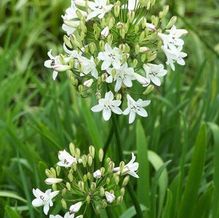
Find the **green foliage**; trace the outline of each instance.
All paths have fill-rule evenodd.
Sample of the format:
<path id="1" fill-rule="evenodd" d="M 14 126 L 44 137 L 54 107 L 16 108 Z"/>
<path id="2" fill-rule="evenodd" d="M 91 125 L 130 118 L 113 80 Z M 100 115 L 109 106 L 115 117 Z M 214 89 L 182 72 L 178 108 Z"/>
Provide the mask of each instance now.
<path id="1" fill-rule="evenodd" d="M 136 151 L 140 165 L 139 172 L 140 179 L 136 181 L 131 180 L 132 186 L 141 205 L 144 217 L 149 218 L 186 218 L 192 217 L 207 218 L 219 218 L 219 116 L 219 46 L 218 35 L 219 29 L 218 22 L 219 6 L 216 0 L 198 0 L 190 1 L 178 0 L 176 1 L 163 1 L 171 4 L 171 12 L 179 14 L 178 24 L 186 28 L 191 32 L 186 39 L 186 52 L 189 54 L 186 67 L 178 67 L 176 72 L 170 72 L 163 86 L 148 97 L 153 100 L 149 108 L 149 117 L 138 121 L 136 125 L 128 126 L 127 118 L 121 118 L 118 128 L 120 140 L 123 147 L 124 158 L 128 160 L 131 151 Z M 31 205 L 33 187 L 47 188 L 42 182 L 45 178 L 44 169 L 56 163 L 58 150 L 63 149 L 72 141 L 83 150 L 87 150 L 86 145 L 91 144 L 100 147 L 107 143 L 107 135 L 111 137 L 108 154 L 114 159 L 118 159 L 117 144 L 115 139 L 110 133 L 111 123 L 103 122 L 100 115 L 91 113 L 88 108 L 95 103 L 91 99 L 81 99 L 68 81 L 65 74 L 61 74 L 61 82 L 51 80 L 51 74 L 43 66 L 48 48 L 61 49 L 55 45 L 61 41 L 62 35 L 60 30 L 62 13 L 68 1 L 19 0 L 0 0 L 0 7 L 0 153 L 0 217 L 10 218 L 27 217 L 44 217 L 40 210 L 35 210 Z M 128 192 L 123 204 L 103 212 L 101 217 L 134 217 L 136 212 Z M 60 208 L 55 208 L 56 213 Z"/>

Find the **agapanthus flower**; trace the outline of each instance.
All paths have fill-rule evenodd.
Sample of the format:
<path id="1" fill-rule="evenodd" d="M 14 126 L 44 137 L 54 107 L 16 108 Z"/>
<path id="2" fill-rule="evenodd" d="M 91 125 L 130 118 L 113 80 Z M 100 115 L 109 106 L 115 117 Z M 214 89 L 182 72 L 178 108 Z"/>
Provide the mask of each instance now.
<path id="1" fill-rule="evenodd" d="M 58 166 L 68 168 L 72 166 L 72 164 L 77 162 L 76 158 L 75 158 L 67 152 L 65 151 L 67 150 L 62 150 L 64 151 L 60 151 L 58 155 L 59 161 L 57 164 Z"/>
<path id="2" fill-rule="evenodd" d="M 114 97 L 113 93 L 110 91 L 105 94 L 105 97 L 99 100 L 99 104 L 91 108 L 92 111 L 94 112 L 98 112 L 102 111 L 103 113 L 103 117 L 105 121 L 109 120 L 112 114 L 112 112 L 116 114 L 122 114 L 122 110 L 119 107 L 121 103 L 121 101 L 119 100 L 115 100 Z"/>
<path id="3" fill-rule="evenodd" d="M 33 193 L 35 198 L 32 203 L 34 207 L 43 207 L 44 212 L 47 216 L 52 205 L 57 203 L 56 210 L 60 208 L 60 212 L 55 215 L 50 214 L 49 218 L 82 218 L 82 213 L 86 218 L 91 208 L 96 211 L 107 207 L 121 204 L 122 201 L 125 194 L 125 188 L 129 181 L 129 175 L 137 177 L 138 164 L 133 156 L 131 161 L 126 164 L 122 161 L 119 165 L 124 167 L 114 168 L 115 164 L 109 157 L 104 160 L 104 153 L 103 149 L 96 150 L 94 146 L 89 146 L 88 153 L 82 154 L 81 150 L 72 143 L 69 144 L 70 154 L 66 150 L 59 152 L 58 156 L 63 155 L 66 159 L 66 156 L 77 157 L 78 161 L 69 167 L 64 167 L 56 166 L 45 170 L 46 176 L 48 177 L 46 180 L 48 185 L 52 185 L 51 188 L 43 192 L 38 189 L 33 189 Z M 101 166 L 101 168 L 95 170 L 95 166 Z"/>
<path id="4" fill-rule="evenodd" d="M 149 100 L 145 100 L 139 99 L 136 101 L 129 95 L 127 95 L 128 106 L 123 113 L 125 115 L 129 115 L 129 122 L 130 124 L 133 123 L 136 117 L 136 114 L 143 117 L 147 117 L 148 115 L 147 111 L 143 108 L 146 107 L 150 104 L 151 101 Z"/>
<path id="5" fill-rule="evenodd" d="M 132 153 L 132 157 L 129 163 L 124 166 L 121 172 L 121 168 L 119 167 L 114 168 L 114 172 L 119 172 L 124 175 L 128 174 L 136 178 L 140 178 L 139 177 L 136 172 L 137 171 L 139 167 L 139 163 L 134 161 L 136 160 L 136 156 L 133 154 L 135 153 Z"/>
<path id="6" fill-rule="evenodd" d="M 50 51 L 50 58 L 45 65 L 49 68 L 53 69 L 53 78 L 55 79 L 60 71 L 67 71 L 67 75 L 78 92 L 81 96 L 86 97 L 93 95 L 99 103 L 95 107 L 91 107 L 93 112 L 98 112 L 103 111 L 103 116 L 106 121 L 110 120 L 112 112 L 121 115 L 129 115 L 129 123 L 133 123 L 137 114 L 147 118 L 147 113 L 144 108 L 144 101 L 143 96 L 151 92 L 150 85 L 161 86 L 163 79 L 167 74 L 167 67 L 170 66 L 172 70 L 175 70 L 176 64 L 185 65 L 185 57 L 188 55 L 183 51 L 184 43 L 183 35 L 188 34 L 186 30 L 177 28 L 175 16 L 169 19 L 168 14 L 169 7 L 165 6 L 161 9 L 162 4 L 156 4 L 155 1 L 149 1 L 129 0 L 125 1 L 93 0 L 72 0 L 71 5 L 65 12 L 63 16 L 63 29 L 65 32 L 63 47 L 64 54 L 52 56 Z M 132 101 L 134 94 L 140 98 Z M 111 95 L 114 99 L 106 99 Z M 116 105 L 111 104 L 116 99 Z M 120 112 L 125 110 L 125 114 Z M 146 100 L 150 97 L 145 96 Z"/>
<path id="7" fill-rule="evenodd" d="M 41 190 L 37 188 L 38 189 L 33 189 L 33 193 L 36 198 L 32 201 L 32 205 L 35 207 L 39 207 L 43 206 L 44 215 L 45 214 L 47 215 L 49 211 L 49 208 L 53 206 L 53 200 L 52 202 L 53 198 L 54 198 L 58 195 L 59 191 L 54 191 L 53 193 L 51 189 L 46 190 L 46 192 L 42 192 Z"/>
<path id="8" fill-rule="evenodd" d="M 167 70 L 165 70 L 163 65 L 162 64 L 156 65 L 158 64 L 145 64 L 143 67 L 145 71 L 146 75 L 146 78 L 154 84 L 158 86 L 162 85 L 161 84 L 161 80 L 159 79 L 163 77 L 167 74 Z"/>

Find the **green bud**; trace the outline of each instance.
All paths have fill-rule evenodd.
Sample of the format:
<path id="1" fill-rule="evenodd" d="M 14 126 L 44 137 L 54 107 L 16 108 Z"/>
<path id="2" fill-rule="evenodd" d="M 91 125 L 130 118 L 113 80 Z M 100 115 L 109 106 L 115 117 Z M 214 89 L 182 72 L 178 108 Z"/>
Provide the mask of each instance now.
<path id="1" fill-rule="evenodd" d="M 107 178 L 106 180 L 106 184 L 109 185 L 111 181 L 110 178 Z"/>
<path id="2" fill-rule="evenodd" d="M 83 177 L 83 181 L 86 182 L 87 182 L 88 178 L 87 175 L 84 175 Z"/>
<path id="3" fill-rule="evenodd" d="M 69 182 L 67 182 L 66 185 L 67 190 L 70 191 L 71 190 L 71 186 Z"/>
<path id="4" fill-rule="evenodd" d="M 52 178 L 52 177 L 51 173 L 49 169 L 46 169 L 45 172 L 46 176 L 50 178 Z"/>
<path id="5" fill-rule="evenodd" d="M 69 144 L 69 149 L 72 156 L 75 156 L 75 145 L 72 143 Z"/>
<path id="6" fill-rule="evenodd" d="M 113 172 L 114 166 L 115 168 L 115 163 L 112 161 L 111 161 L 108 166 L 108 170 L 109 172 Z"/>
<path id="7" fill-rule="evenodd" d="M 99 161 L 102 162 L 103 161 L 104 153 L 103 149 L 99 149 Z"/>
<path id="8" fill-rule="evenodd" d="M 69 171 L 68 178 L 71 183 L 73 180 L 73 174 L 70 172 Z"/>
<path id="9" fill-rule="evenodd" d="M 147 62 L 151 62 L 155 60 L 157 57 L 157 53 L 156 52 L 152 52 L 148 54 L 147 58 Z M 144 60 L 141 61 L 143 62 L 146 60 L 142 61 Z"/>
<path id="10" fill-rule="evenodd" d="M 88 203 L 89 205 L 91 201 L 91 197 L 88 195 L 86 198 L 87 205 Z"/>
<path id="11" fill-rule="evenodd" d="M 63 39 L 65 44 L 70 48 L 72 49 L 73 47 L 69 38 L 68 36 L 67 38 L 66 34 Z"/>
<path id="12" fill-rule="evenodd" d="M 92 42 L 88 45 L 89 47 L 89 51 L 90 49 L 91 54 L 94 54 L 97 50 L 96 44 L 93 42 Z"/>
<path id="13" fill-rule="evenodd" d="M 60 166 L 56 166 L 56 172 L 57 176 L 59 176 L 61 171 L 61 167 Z"/>
<path id="14" fill-rule="evenodd" d="M 99 45 L 101 51 L 103 51 L 105 47 L 105 42 L 102 40 L 100 40 Z"/>
<path id="15" fill-rule="evenodd" d="M 87 178 L 90 180 L 94 179 L 93 178 L 92 174 L 89 172 L 87 174 Z"/>
<path id="16" fill-rule="evenodd" d="M 125 195 L 125 188 L 121 188 L 120 192 L 122 197 L 123 196 Z"/>
<path id="17" fill-rule="evenodd" d="M 100 190 L 100 195 L 101 197 L 105 196 L 105 190 L 101 185 Z"/>
<path id="18" fill-rule="evenodd" d="M 55 184 L 52 185 L 52 190 L 55 191 L 57 191 L 57 185 Z"/>
<path id="19" fill-rule="evenodd" d="M 121 196 L 120 195 L 117 199 L 117 204 L 119 204 L 123 202 L 123 197 Z"/>
<path id="20" fill-rule="evenodd" d="M 85 168 L 87 164 L 87 156 L 85 155 L 83 155 L 81 159 L 82 159 L 82 163 Z"/>
<path id="21" fill-rule="evenodd" d="M 154 89 L 154 86 L 153 85 L 149 85 L 143 93 L 143 95 L 147 95 L 151 93 Z"/>
<path id="22" fill-rule="evenodd" d="M 119 30 L 120 35 L 122 38 L 123 40 L 125 38 L 126 32 L 124 28 Z"/>
<path id="23" fill-rule="evenodd" d="M 118 185 L 120 181 L 120 177 L 116 174 L 114 174 L 114 178 L 116 185 Z"/>
<path id="24" fill-rule="evenodd" d="M 104 175 L 105 171 L 106 171 L 104 167 L 101 167 L 100 172 L 101 170 L 101 175 Z"/>
<path id="25" fill-rule="evenodd" d="M 67 209 L 67 204 L 65 200 L 63 199 L 61 199 L 61 204 L 64 209 Z"/>
<path id="26" fill-rule="evenodd" d="M 82 191 L 86 190 L 84 188 L 84 186 L 85 186 L 83 181 L 79 181 L 78 184 L 79 189 Z"/>
<path id="27" fill-rule="evenodd" d="M 101 204 L 102 208 L 106 208 L 108 205 L 106 200 L 102 200 Z"/>
<path id="28" fill-rule="evenodd" d="M 176 22 L 177 21 L 177 17 L 175 16 L 173 16 L 170 20 L 166 27 L 166 29 L 170 29 Z"/>
<path id="29" fill-rule="evenodd" d="M 109 29 L 113 28 L 115 24 L 115 18 L 113 17 L 112 16 L 109 20 L 108 25 Z"/>
<path id="30" fill-rule="evenodd" d="M 120 172 L 123 172 L 125 164 L 123 161 L 119 163 L 121 164 L 119 166 L 120 168 Z"/>
<path id="31" fill-rule="evenodd" d="M 120 13 L 121 5 L 120 1 L 117 1 L 114 5 L 114 13 L 115 17 L 119 17 Z"/>
<path id="32" fill-rule="evenodd" d="M 133 66 L 135 68 L 138 64 L 138 60 L 136 59 L 134 59 L 132 64 L 132 68 Z"/>
<path id="33" fill-rule="evenodd" d="M 87 157 L 88 163 L 88 165 L 91 166 L 93 162 L 93 159 L 91 155 L 89 153 Z"/>
<path id="34" fill-rule="evenodd" d="M 163 11 L 162 10 L 159 14 L 160 19 L 164 18 L 168 13 L 169 11 L 169 5 L 165 5 L 167 6 L 164 6 Z"/>
<path id="35" fill-rule="evenodd" d="M 135 12 L 133 11 L 129 11 L 128 14 L 128 22 L 131 23 L 132 23 L 135 17 Z"/>
<path id="36" fill-rule="evenodd" d="M 96 184 L 97 183 L 93 182 L 91 184 L 91 189 L 93 192 L 96 188 Z"/>
<path id="37" fill-rule="evenodd" d="M 93 159 L 95 156 L 95 150 L 94 146 L 89 146 L 89 152 Z"/>
<path id="38" fill-rule="evenodd" d="M 110 34 L 107 36 L 107 40 L 108 44 L 110 44 L 111 45 L 113 41 L 113 36 L 114 35 Z"/>
<path id="39" fill-rule="evenodd" d="M 75 156 L 76 158 L 80 158 L 80 154 L 81 152 L 79 148 L 76 148 L 75 151 Z"/>
<path id="40" fill-rule="evenodd" d="M 127 186 L 127 185 L 129 181 L 129 176 L 126 176 L 123 181 L 122 187 L 123 186 Z"/>
<path id="41" fill-rule="evenodd" d="M 141 25 L 144 30 L 147 26 L 147 19 L 144 17 L 141 22 Z"/>
<path id="42" fill-rule="evenodd" d="M 122 96 L 119 92 L 117 95 L 116 93 L 116 100 L 122 100 Z"/>
<path id="43" fill-rule="evenodd" d="M 56 178 L 56 170 L 54 168 L 50 168 L 50 172 L 52 177 Z"/>
<path id="44" fill-rule="evenodd" d="M 146 54 L 142 54 L 141 57 L 141 61 L 144 63 L 147 59 L 147 55 Z"/>
<path id="45" fill-rule="evenodd" d="M 140 50 L 140 48 L 139 44 L 136 44 L 135 49 L 135 53 L 138 54 L 139 54 Z"/>

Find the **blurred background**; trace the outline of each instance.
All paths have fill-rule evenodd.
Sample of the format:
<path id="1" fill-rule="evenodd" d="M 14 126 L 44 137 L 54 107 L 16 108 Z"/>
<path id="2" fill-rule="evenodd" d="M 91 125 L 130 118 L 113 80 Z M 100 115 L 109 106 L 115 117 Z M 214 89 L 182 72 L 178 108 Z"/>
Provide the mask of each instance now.
<path id="1" fill-rule="evenodd" d="M 160 2 L 170 5 L 170 14 L 179 16 L 177 26 L 188 30 L 189 34 L 185 39 L 185 50 L 188 54 L 186 67 L 178 67 L 176 72 L 170 72 L 162 87 L 156 90 L 149 96 L 153 103 L 148 107 L 149 115 L 148 119 L 141 119 L 133 125 L 129 126 L 126 118 L 121 119 L 119 124 L 121 141 L 123 145 L 123 150 L 128 160 L 131 151 L 135 151 L 141 166 L 139 170 L 140 179 L 132 182 L 138 199 L 147 218 L 200 218 L 219 218 L 219 84 L 219 0 L 169 0 Z M 60 81 L 52 81 L 52 75 L 43 65 L 47 57 L 47 51 L 52 48 L 56 51 L 62 51 L 62 38 L 64 34 L 61 29 L 62 20 L 61 16 L 71 1 L 50 0 L 0 0 L 0 217 L 9 218 L 44 217 L 41 210 L 36 210 L 31 205 L 32 197 L 32 188 L 39 187 L 44 190 L 45 168 L 52 166 L 57 162 L 57 151 L 66 148 L 71 141 L 78 145 L 82 150 L 86 150 L 90 144 L 101 147 L 105 144 L 110 131 L 111 123 L 104 122 L 99 114 L 93 114 L 90 110 L 91 98 L 86 99 L 79 96 L 65 74 L 60 74 Z M 111 217 L 134 217 L 135 211 L 128 193 L 124 203 L 112 210 Z M 117 159 L 116 144 L 113 137 L 110 144 L 109 154 L 112 158 Z M 106 211 L 102 216 L 108 216 Z"/>

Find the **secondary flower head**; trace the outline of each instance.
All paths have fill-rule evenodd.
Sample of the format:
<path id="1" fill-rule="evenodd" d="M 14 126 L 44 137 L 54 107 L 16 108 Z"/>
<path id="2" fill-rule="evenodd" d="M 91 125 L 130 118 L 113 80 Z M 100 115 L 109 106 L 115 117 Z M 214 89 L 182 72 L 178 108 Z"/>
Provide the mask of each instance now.
<path id="1" fill-rule="evenodd" d="M 80 149 L 73 144 L 71 142 L 69 146 L 70 152 L 64 151 L 73 157 L 77 157 L 77 161 L 70 167 L 64 167 L 56 166 L 45 170 L 48 179 L 45 180 L 46 184 L 52 185 L 51 188 L 44 193 L 38 189 L 33 189 L 33 193 L 36 199 L 34 199 L 32 203 L 34 207 L 38 207 L 42 206 L 45 214 L 48 215 L 49 209 L 52 210 L 52 209 L 53 203 L 60 206 L 55 209 L 62 207 L 59 214 L 53 216 L 53 210 L 51 213 L 50 218 L 82 218 L 82 213 L 86 218 L 92 207 L 96 212 L 109 206 L 114 206 L 121 203 L 125 194 L 125 188 L 128 183 L 130 174 L 137 177 L 135 174 L 138 168 L 137 164 L 133 158 L 126 166 L 124 162 L 119 163 L 124 165 L 120 173 L 121 168 L 119 166 L 119 170 L 115 170 L 115 164 L 109 157 L 105 159 L 103 150 L 96 151 L 95 146 L 89 146 L 88 153 L 82 153 Z"/>
<path id="2" fill-rule="evenodd" d="M 122 114 L 122 112 L 120 108 L 119 107 L 121 103 L 121 101 L 119 100 L 115 100 L 114 97 L 113 93 L 110 91 L 105 94 L 105 98 L 103 98 L 99 100 L 99 104 L 91 108 L 92 111 L 94 112 L 98 112 L 102 111 L 103 113 L 103 117 L 105 121 L 109 120 L 112 114 L 112 112 L 116 114 Z"/>
<path id="3" fill-rule="evenodd" d="M 53 206 L 53 202 L 52 199 L 58 195 L 59 191 L 54 191 L 53 193 L 51 189 L 46 190 L 45 194 L 44 192 L 43 192 L 39 189 L 33 189 L 33 193 L 36 198 L 32 201 L 32 205 L 35 207 L 39 207 L 43 206 L 43 210 L 46 215 L 48 214 L 49 210 L 49 208 Z"/>
<path id="4" fill-rule="evenodd" d="M 183 36 L 186 35 L 187 31 L 176 27 L 176 17 L 169 18 L 168 13 L 169 7 L 157 2 L 153 0 L 120 0 L 116 1 L 108 0 L 72 0 L 70 6 L 62 17 L 63 19 L 63 29 L 66 34 L 64 37 L 63 50 L 64 54 L 53 57 L 50 52 L 50 60 L 46 62 L 45 66 L 53 69 L 53 78 L 55 79 L 60 71 L 67 71 L 67 75 L 81 96 L 85 97 L 92 96 L 96 96 L 96 101 L 99 100 L 99 104 L 92 108 L 93 113 L 103 111 L 104 120 L 108 121 L 110 119 L 112 112 L 121 115 L 129 114 L 129 123 L 133 123 L 137 114 L 143 117 L 147 115 L 146 111 L 142 109 L 138 110 L 136 108 L 144 108 L 140 105 L 146 99 L 150 98 L 151 86 L 161 86 L 163 77 L 167 75 L 167 66 L 175 71 L 176 65 L 185 65 L 185 59 L 187 55 L 183 50 L 184 44 Z M 111 96 L 115 97 L 117 101 L 116 105 L 111 104 L 113 100 Z M 139 97 L 134 104 L 130 99 L 135 98 L 134 95 Z M 134 108 L 129 106 L 133 103 Z"/>

